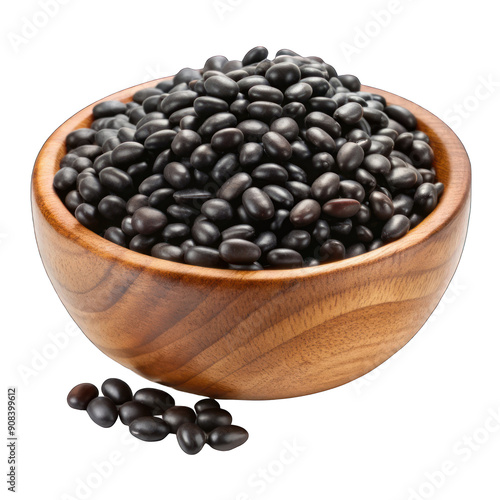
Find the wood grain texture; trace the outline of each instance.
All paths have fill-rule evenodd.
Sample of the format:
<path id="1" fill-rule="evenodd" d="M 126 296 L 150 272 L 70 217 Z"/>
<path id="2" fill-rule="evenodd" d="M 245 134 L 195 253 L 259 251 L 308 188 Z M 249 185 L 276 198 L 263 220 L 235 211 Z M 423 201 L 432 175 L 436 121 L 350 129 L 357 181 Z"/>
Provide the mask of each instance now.
<path id="1" fill-rule="evenodd" d="M 253 399 L 271 399 L 298 396 L 333 388 L 362 376 L 390 357 L 411 339 L 424 323 L 437 305 L 457 267 L 465 240 L 469 216 L 471 175 L 468 157 L 458 138 L 442 121 L 424 109 L 395 95 L 368 87 L 362 89 L 383 94 L 389 103 L 407 107 L 417 116 L 419 128 L 428 134 L 436 155 L 437 179 L 445 184 L 445 190 L 436 210 L 404 238 L 372 252 L 340 262 L 296 270 L 246 272 L 203 268 L 170 262 L 139 254 L 115 245 L 80 225 L 59 200 L 52 187 L 52 180 L 65 149 L 64 140 L 69 131 L 90 125 L 92 105 L 79 112 L 62 125 L 45 143 L 36 161 L 32 181 L 32 207 L 35 231 L 41 257 L 55 290 L 70 314 L 89 339 L 105 354 L 148 379 L 185 391 L 218 398 Z M 127 102 L 140 87 L 154 86 L 157 82 L 150 82 L 107 97 Z"/>

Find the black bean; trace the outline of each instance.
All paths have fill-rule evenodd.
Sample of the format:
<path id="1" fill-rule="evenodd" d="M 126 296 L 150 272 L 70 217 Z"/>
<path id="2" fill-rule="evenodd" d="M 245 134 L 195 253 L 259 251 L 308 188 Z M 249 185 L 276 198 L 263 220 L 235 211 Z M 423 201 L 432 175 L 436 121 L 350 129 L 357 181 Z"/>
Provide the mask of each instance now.
<path id="1" fill-rule="evenodd" d="M 114 167 L 107 167 L 99 172 L 99 178 L 100 182 L 105 188 L 114 193 L 120 194 L 125 196 L 130 195 L 134 188 L 134 183 L 132 177 L 124 171 Z"/>
<path id="2" fill-rule="evenodd" d="M 81 128 L 67 134 L 66 139 L 65 138 L 67 150 L 69 151 L 83 145 L 94 144 L 94 140 L 96 133 L 96 131 L 90 128 Z"/>
<path id="3" fill-rule="evenodd" d="M 177 436 L 178 444 L 185 453 L 189 455 L 194 455 L 200 452 L 205 444 L 207 437 L 204 431 L 196 424 L 191 422 L 181 424 L 177 431 Z"/>
<path id="4" fill-rule="evenodd" d="M 197 414 L 201 413 L 203 411 L 208 410 L 206 409 L 220 408 L 220 405 L 216 400 L 209 398 L 205 399 L 203 399 L 197 402 L 194 406 L 194 408 Z"/>
<path id="5" fill-rule="evenodd" d="M 270 129 L 271 131 L 279 134 L 283 137 L 289 142 L 297 139 L 299 132 L 299 127 L 296 122 L 292 118 L 288 117 L 279 118 L 272 123 Z M 291 147 L 290 150 L 291 153 Z"/>
<path id="6" fill-rule="evenodd" d="M 251 225 L 245 224 L 239 224 L 230 227 L 222 231 L 221 235 L 223 241 L 231 239 L 236 239 L 251 240 L 255 235 L 255 229 Z"/>
<path id="7" fill-rule="evenodd" d="M 366 253 L 366 248 L 364 244 L 362 243 L 355 243 L 347 248 L 345 257 L 348 258 L 354 257 Z"/>
<path id="8" fill-rule="evenodd" d="M 231 201 L 237 199 L 246 189 L 250 187 L 252 183 L 252 179 L 249 174 L 242 172 L 236 174 L 229 179 L 222 185 L 217 193 L 217 197 L 227 201 Z"/>
<path id="9" fill-rule="evenodd" d="M 290 220 L 295 227 L 303 227 L 313 223 L 318 219 L 321 213 L 321 205 L 315 200 L 309 199 L 305 199 L 296 204 L 293 208 L 290 213 Z"/>
<path id="10" fill-rule="evenodd" d="M 125 247 L 127 246 L 127 236 L 120 228 L 111 226 L 111 227 L 107 228 L 103 236 L 106 239 L 120 246 Z"/>
<path id="11" fill-rule="evenodd" d="M 289 268 L 298 268 L 303 267 L 304 263 L 303 259 L 300 253 L 294 250 L 286 248 L 276 248 L 267 252 L 267 261 L 272 267 L 280 269 Z"/>
<path id="12" fill-rule="evenodd" d="M 338 107 L 338 103 L 329 98 L 325 97 L 312 97 L 307 104 L 309 112 L 313 112 L 315 111 L 322 112 L 330 116 L 335 112 Z"/>
<path id="13" fill-rule="evenodd" d="M 127 383 L 121 380 L 116 378 L 110 378 L 103 382 L 101 389 L 103 395 L 107 397 L 114 403 L 117 405 L 120 405 L 132 400 L 132 391 Z"/>
<path id="14" fill-rule="evenodd" d="M 137 234 L 131 238 L 129 245 L 129 248 L 134 251 L 145 254 L 149 254 L 152 248 L 157 242 L 156 236 L 152 236 Z"/>
<path id="15" fill-rule="evenodd" d="M 257 46 L 248 51 L 244 57 L 243 56 L 242 62 L 243 66 L 245 66 L 257 63 L 267 58 L 268 54 L 268 49 L 262 46 Z"/>
<path id="16" fill-rule="evenodd" d="M 359 182 L 351 180 L 342 180 L 340 183 L 340 197 L 345 198 L 350 198 L 358 200 L 361 204 L 365 197 L 365 192 L 363 186 Z"/>
<path id="17" fill-rule="evenodd" d="M 211 141 L 211 145 L 214 151 L 221 153 L 221 152 L 225 153 L 236 150 L 243 144 L 244 140 L 244 135 L 242 131 L 237 128 L 224 128 L 223 130 L 219 130 L 212 136 Z"/>
<path id="18" fill-rule="evenodd" d="M 311 190 L 310 186 L 302 182 L 293 180 L 285 183 L 285 187 L 293 196 L 296 201 L 304 200 L 305 199 L 310 198 L 311 194 Z"/>
<path id="19" fill-rule="evenodd" d="M 384 156 L 380 154 L 371 154 L 366 156 L 365 156 L 362 164 L 365 169 L 371 173 L 376 175 L 377 174 L 387 175 L 391 169 L 391 164 L 389 160 Z"/>
<path id="20" fill-rule="evenodd" d="M 265 123 L 261 121 L 253 119 L 248 119 L 250 120 L 245 120 L 238 124 L 236 128 L 240 129 L 243 133 L 246 142 L 260 142 L 264 134 L 269 133 L 269 126 Z"/>
<path id="21" fill-rule="evenodd" d="M 258 165 L 261 163 L 264 157 L 264 149 L 261 145 L 257 143 L 250 142 L 243 145 L 239 151 L 239 161 L 242 167 L 250 167 Z"/>
<path id="22" fill-rule="evenodd" d="M 263 135 L 262 140 L 264 150 L 268 156 L 270 158 L 277 161 L 285 161 L 289 159 L 292 155 L 292 149 L 290 144 L 285 137 L 278 133 L 273 131 L 271 131 Z"/>
<path id="23" fill-rule="evenodd" d="M 183 255 L 184 257 L 184 251 L 180 247 L 166 243 L 161 242 L 154 245 L 151 250 L 151 255 L 158 258 L 175 262 L 184 262 Z"/>
<path id="24" fill-rule="evenodd" d="M 397 105 L 389 105 L 384 110 L 387 116 L 392 119 L 401 124 L 405 129 L 409 131 L 413 131 L 417 126 L 417 122 L 415 116 L 407 109 L 401 106 Z"/>
<path id="25" fill-rule="evenodd" d="M 68 191 L 75 188 L 78 174 L 78 171 L 70 167 L 64 167 L 57 172 L 54 177 L 53 184 L 56 189 L 63 191 Z"/>
<path id="26" fill-rule="evenodd" d="M 227 425 L 231 425 L 232 421 L 232 417 L 230 413 L 220 408 L 213 408 L 211 409 L 207 409 L 203 411 L 198 414 L 196 422 L 199 427 L 208 433 L 215 429 L 215 428 Z"/>
<path id="27" fill-rule="evenodd" d="M 97 398 L 99 393 L 98 389 L 95 385 L 88 383 L 82 383 L 74 387 L 69 393 L 67 397 L 67 403 L 71 408 L 81 410 L 85 410 L 90 402 L 95 398 Z"/>
<path id="28" fill-rule="evenodd" d="M 259 75 L 251 75 L 253 76 L 248 76 L 239 80 L 238 85 L 240 92 L 247 94 L 250 89 L 251 88 L 256 85 L 270 85 L 268 81 L 263 76 Z"/>
<path id="29" fill-rule="evenodd" d="M 199 134 L 191 130 L 182 130 L 177 133 L 173 140 L 171 144 L 171 148 L 174 153 L 180 157 L 185 157 L 189 156 L 193 153 L 195 149 L 201 145 L 202 140 Z"/>
<path id="30" fill-rule="evenodd" d="M 204 84 L 207 95 L 219 98 L 228 101 L 232 101 L 237 95 L 239 91 L 239 88 L 237 83 L 229 77 L 221 75 L 212 76 L 205 81 Z"/>
<path id="31" fill-rule="evenodd" d="M 233 210 L 231 206 L 227 200 L 214 198 L 203 203 L 201 207 L 201 213 L 206 216 L 210 220 L 216 222 L 222 222 L 231 220 L 233 217 Z"/>
<path id="32" fill-rule="evenodd" d="M 359 211 L 360 207 L 360 203 L 358 200 L 347 198 L 339 198 L 330 200 L 323 205 L 322 209 L 324 213 L 333 217 L 340 218 L 348 218 L 354 216 Z"/>
<path id="33" fill-rule="evenodd" d="M 200 266 L 204 267 L 219 268 L 224 267 L 224 263 L 220 257 L 218 250 L 210 247 L 200 246 L 195 246 L 185 251 L 185 262 L 188 264 Z"/>
<path id="34" fill-rule="evenodd" d="M 88 403 L 86 410 L 91 419 L 98 425 L 105 428 L 108 428 L 114 425 L 118 417 L 118 412 L 114 403 L 108 397 L 96 397 Z"/>
<path id="35" fill-rule="evenodd" d="M 292 85 L 291 85 L 286 89 L 285 93 L 285 97 L 290 101 L 294 101 L 298 102 L 305 103 L 310 99 L 313 93 L 313 89 L 311 85 L 305 82 L 301 81 L 297 83 Z"/>
<path id="36" fill-rule="evenodd" d="M 217 245 L 221 238 L 221 234 L 219 229 L 214 223 L 207 220 L 196 222 L 193 226 L 191 231 L 193 240 L 199 245 L 212 247 Z"/>
<path id="37" fill-rule="evenodd" d="M 266 71 L 265 77 L 273 86 L 283 90 L 296 83 L 299 81 L 301 76 L 299 67 L 292 63 L 284 62 L 282 63 L 275 64 Z"/>
<path id="38" fill-rule="evenodd" d="M 165 438 L 170 433 L 170 429 L 167 423 L 160 418 L 151 416 L 143 416 L 137 418 L 130 423 L 129 428 L 130 433 L 135 437 L 143 441 L 152 442 L 159 441 Z"/>
<path id="39" fill-rule="evenodd" d="M 190 188 L 173 192 L 173 198 L 177 204 L 197 203 L 198 204 L 207 200 L 211 198 L 213 194 L 208 191 L 203 190 L 194 188 Z"/>
<path id="40" fill-rule="evenodd" d="M 154 208 L 148 207 L 142 207 L 135 211 L 132 217 L 132 226 L 139 234 L 146 235 L 151 235 L 163 229 L 167 223 L 167 216 L 162 212 Z"/>
<path id="41" fill-rule="evenodd" d="M 230 113 L 223 112 L 221 113 L 217 113 L 211 116 L 205 120 L 201 126 L 198 131 L 199 134 L 209 139 L 217 132 L 227 128 L 236 127 L 238 120 L 234 115 Z"/>
<path id="42" fill-rule="evenodd" d="M 330 236 L 330 226 L 327 221 L 323 220 L 324 219 L 319 219 L 316 223 L 312 233 L 312 235 L 315 241 L 320 244 L 324 243 Z"/>
<path id="43" fill-rule="evenodd" d="M 398 167 L 393 169 L 385 175 L 387 182 L 391 189 L 409 189 L 415 186 L 418 179 L 416 170 L 405 167 Z"/>
<path id="44" fill-rule="evenodd" d="M 330 172 L 326 172 L 318 177 L 311 186 L 311 193 L 312 197 L 321 202 L 324 202 L 331 199 L 335 198 L 339 192 L 340 184 L 340 177 L 336 173 Z"/>
<path id="45" fill-rule="evenodd" d="M 396 214 L 387 221 L 383 227 L 381 233 L 381 238 L 385 243 L 394 241 L 402 237 L 409 231 L 410 227 L 410 220 L 404 215 L 400 214 Z"/>
<path id="46" fill-rule="evenodd" d="M 282 107 L 278 104 L 272 102 L 260 101 L 256 101 L 249 104 L 247 108 L 248 113 L 251 118 L 262 121 L 266 123 L 270 123 L 274 120 L 282 116 L 283 111 Z"/>
<path id="47" fill-rule="evenodd" d="M 142 417 L 152 417 L 152 409 L 136 401 L 128 401 L 120 406 L 118 412 L 120 420 L 123 424 L 128 426 L 135 420 Z"/>
<path id="48" fill-rule="evenodd" d="M 283 117 L 288 117 L 292 118 L 297 121 L 301 121 L 307 114 L 307 110 L 304 104 L 299 102 L 292 102 L 285 105 L 282 109 L 282 113 L 281 113 Z M 280 117 L 275 117 L 278 118 Z"/>
<path id="49" fill-rule="evenodd" d="M 163 212 L 165 212 L 170 204 L 171 204 L 175 194 L 180 192 L 176 192 L 171 188 L 160 188 L 151 193 L 148 199 L 148 205 L 153 208 L 155 208 Z"/>
<path id="50" fill-rule="evenodd" d="M 363 115 L 363 108 L 359 103 L 350 102 L 340 106 L 334 113 L 334 118 L 344 124 L 348 125 L 352 125 L 360 121 Z"/>
<path id="51" fill-rule="evenodd" d="M 422 168 L 430 168 L 434 159 L 434 154 L 432 148 L 426 142 L 418 140 L 414 140 L 412 146 L 411 152 L 408 155 L 412 163 L 415 167 Z"/>
<path id="52" fill-rule="evenodd" d="M 198 170 L 205 171 L 213 167 L 219 158 L 219 154 L 215 152 L 212 148 L 210 144 L 202 144 L 195 149 L 192 153 L 190 158 L 190 162 L 193 167 Z"/>
<path id="53" fill-rule="evenodd" d="M 154 415 L 162 414 L 165 410 L 175 405 L 175 401 L 169 394 L 164 391 L 157 389 L 149 388 L 145 388 L 137 391 L 134 396 L 134 401 L 137 401 L 147 406 L 152 409 Z"/>
<path id="54" fill-rule="evenodd" d="M 164 174 L 165 179 L 173 188 L 178 189 L 184 189 L 190 184 L 191 180 L 191 175 L 189 169 L 183 164 L 179 162 L 171 162 L 165 167 Z"/>
<path id="55" fill-rule="evenodd" d="M 284 184 L 288 179 L 288 173 L 286 169 L 280 165 L 272 163 L 264 163 L 257 167 L 252 171 L 251 175 L 254 180 L 259 181 L 263 183 L 273 183 Z"/>
<path id="56" fill-rule="evenodd" d="M 291 229 L 290 220 L 289 222 L 290 211 L 283 209 L 279 209 L 275 211 L 275 215 L 270 222 L 269 227 L 270 230 L 278 234 L 279 233 L 281 234 Z"/>
<path id="57" fill-rule="evenodd" d="M 165 411 L 162 416 L 162 418 L 167 424 L 169 428 L 171 433 L 176 433 L 181 425 L 187 423 L 194 423 L 196 420 L 196 414 L 191 408 L 184 406 L 173 406 Z"/>
<path id="58" fill-rule="evenodd" d="M 334 153 L 336 149 L 336 145 L 334 139 L 326 132 L 322 129 L 318 127 L 312 127 L 307 129 L 306 136 L 306 140 L 315 148 L 319 151 L 325 152 Z"/>
<path id="59" fill-rule="evenodd" d="M 388 220 L 393 216 L 394 212 L 394 206 L 392 200 L 383 193 L 378 191 L 375 191 L 370 194 L 369 201 L 371 211 L 377 219 L 384 221 Z"/>
<path id="60" fill-rule="evenodd" d="M 222 259 L 231 264 L 250 264 L 258 260 L 261 255 L 261 249 L 255 244 L 244 239 L 232 238 L 222 242 L 219 247 L 219 252 Z M 206 429 L 200 424 L 202 428 Z"/>
<path id="61" fill-rule="evenodd" d="M 141 161 L 144 155 L 145 149 L 143 145 L 137 142 L 124 142 L 119 145 L 112 151 L 111 158 L 112 163 L 114 167 L 120 168 L 124 168 L 128 167 L 133 164 Z"/>
<path id="62" fill-rule="evenodd" d="M 414 203 L 413 197 L 402 193 L 397 195 L 392 200 L 394 208 L 394 214 L 401 214 L 409 217 L 412 212 Z"/>
<path id="63" fill-rule="evenodd" d="M 277 104 L 281 104 L 283 102 L 284 96 L 282 92 L 278 89 L 267 85 L 255 85 L 250 88 L 248 92 L 249 99 L 251 102 L 260 101 L 272 102 Z"/>
<path id="64" fill-rule="evenodd" d="M 216 97 L 206 96 L 202 96 L 194 99 L 193 106 L 195 111 L 197 115 L 204 119 L 217 113 L 226 112 L 229 110 L 229 104 L 224 100 Z"/>
<path id="65" fill-rule="evenodd" d="M 333 157 L 330 153 L 325 152 L 321 152 L 314 155 L 311 160 L 311 166 L 316 173 L 329 172 L 332 170 L 335 165 L 335 161 Z"/>
<path id="66" fill-rule="evenodd" d="M 81 195 L 85 200 L 86 202 L 91 204 L 96 205 L 107 195 L 107 192 L 100 182 L 96 177 L 92 176 L 87 176 L 81 180 L 78 185 L 78 190 Z"/>
<path id="67" fill-rule="evenodd" d="M 187 90 L 168 94 L 161 103 L 160 108 L 162 113 L 168 117 L 175 112 L 182 109 L 190 107 L 193 105 L 195 99 L 199 97 L 197 93 L 190 90 Z"/>
<path id="68" fill-rule="evenodd" d="M 344 87 L 348 88 L 350 91 L 355 92 L 360 90 L 360 85 L 361 85 L 359 80 L 356 76 L 348 74 L 344 74 L 346 75 L 339 75 L 338 78 Z"/>
<path id="69" fill-rule="evenodd" d="M 109 101 L 104 101 L 98 104 L 93 107 L 93 115 L 95 119 L 106 117 L 109 117 L 124 113 L 128 110 L 125 104 L 119 101 L 113 100 L 107 100 Z"/>
<path id="70" fill-rule="evenodd" d="M 74 214 L 76 209 L 80 204 L 84 203 L 84 200 L 77 190 L 71 190 L 66 196 L 64 200 L 65 205 L 72 214 Z"/>
<path id="71" fill-rule="evenodd" d="M 270 197 L 272 201 L 275 206 L 282 207 L 287 209 L 291 209 L 294 204 L 294 199 L 292 195 L 288 190 L 281 186 L 270 184 L 263 187 L 263 191 Z"/>
<path id="72" fill-rule="evenodd" d="M 371 107 L 363 108 L 363 119 L 366 120 L 372 129 L 372 130 L 376 130 L 388 127 L 389 123 L 389 118 L 382 110 Z"/>
<path id="73" fill-rule="evenodd" d="M 273 203 L 269 196 L 265 192 L 260 189 L 255 187 L 251 187 L 244 192 L 242 196 L 242 201 L 245 211 L 253 218 L 257 220 L 267 220 L 272 218 L 275 212 Z"/>
<path id="74" fill-rule="evenodd" d="M 414 196 L 414 205 L 415 209 L 419 214 L 424 215 L 428 215 L 436 207 L 438 199 L 437 191 L 435 185 L 427 182 L 420 185 L 417 189 Z"/>
<path id="75" fill-rule="evenodd" d="M 278 243 L 276 235 L 270 231 L 264 231 L 257 236 L 254 240 L 254 242 L 261 250 L 263 255 L 276 247 Z"/>
<path id="76" fill-rule="evenodd" d="M 330 116 L 325 113 L 318 111 L 313 111 L 305 117 L 304 123 L 307 128 L 314 127 L 320 128 L 329 134 L 333 139 L 340 137 L 342 131 L 340 125 Z"/>
<path id="77" fill-rule="evenodd" d="M 99 202 L 98 206 L 98 210 L 101 215 L 106 219 L 113 221 L 122 220 L 127 214 L 126 203 L 123 199 L 118 196 L 114 195 L 107 195 Z"/>
<path id="78" fill-rule="evenodd" d="M 242 445 L 247 441 L 249 436 L 246 430 L 238 426 L 232 425 L 222 426 L 212 431 L 209 435 L 207 441 L 212 448 L 219 451 L 230 451 Z"/>
<path id="79" fill-rule="evenodd" d="M 311 236 L 308 231 L 302 230 L 292 230 L 284 236 L 281 240 L 281 246 L 285 248 L 289 248 L 300 252 L 301 251 L 306 249 L 310 245 L 311 241 Z"/>
<path id="80" fill-rule="evenodd" d="M 319 258 L 321 262 L 330 262 L 342 260 L 345 258 L 346 251 L 343 243 L 337 240 L 333 239 L 329 239 L 322 243 L 319 252 Z"/>

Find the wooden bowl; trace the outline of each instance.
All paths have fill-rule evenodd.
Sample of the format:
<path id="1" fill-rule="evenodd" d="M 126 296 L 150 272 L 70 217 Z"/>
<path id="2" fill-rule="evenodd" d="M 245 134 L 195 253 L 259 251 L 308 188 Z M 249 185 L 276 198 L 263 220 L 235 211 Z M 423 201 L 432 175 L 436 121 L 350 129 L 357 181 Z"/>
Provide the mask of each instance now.
<path id="1" fill-rule="evenodd" d="M 65 136 L 74 129 L 91 126 L 92 104 L 73 116 L 54 132 L 44 145 L 36 161 L 32 181 L 32 209 L 37 243 L 45 268 L 58 295 L 72 317 L 89 339 L 108 356 L 150 380 L 185 391 L 211 397 L 242 399 L 269 399 L 293 397 L 333 388 L 362 376 L 386 360 L 408 342 L 422 326 L 439 302 L 457 267 L 465 240 L 469 217 L 471 175 L 468 157 L 459 139 L 443 122 L 426 110 L 398 96 L 371 87 L 363 87 L 364 91 L 381 93 L 390 104 L 399 104 L 411 110 L 418 119 L 418 128 L 428 134 L 435 152 L 437 179 L 445 184 L 445 189 L 437 208 L 404 238 L 369 253 L 342 261 L 303 269 L 290 270 L 238 271 L 203 268 L 161 260 L 117 246 L 80 225 L 65 207 L 53 189 L 52 182 L 60 159 L 65 153 Z M 124 90 L 106 98 L 127 102 L 138 89 L 155 85 L 157 80 Z"/>

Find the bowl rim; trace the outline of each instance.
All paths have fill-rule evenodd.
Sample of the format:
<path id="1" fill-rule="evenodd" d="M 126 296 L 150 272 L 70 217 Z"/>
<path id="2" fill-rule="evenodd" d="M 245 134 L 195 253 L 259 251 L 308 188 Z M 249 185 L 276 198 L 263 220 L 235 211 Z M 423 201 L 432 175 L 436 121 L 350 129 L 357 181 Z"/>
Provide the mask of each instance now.
<path id="1" fill-rule="evenodd" d="M 168 275 L 173 278 L 189 277 L 204 280 L 215 280 L 227 282 L 271 282 L 312 278 L 322 275 L 339 273 L 355 267 L 360 268 L 399 255 L 405 251 L 420 245 L 450 224 L 468 200 L 471 184 L 471 171 L 469 158 L 461 141 L 451 129 L 435 115 L 411 101 L 386 91 L 363 85 L 360 90 L 379 94 L 386 98 L 388 104 L 396 104 L 410 109 L 417 118 L 417 128 L 428 134 L 436 155 L 435 162 L 443 163 L 437 169 L 446 169 L 447 175 L 444 191 L 435 209 L 425 219 L 402 238 L 361 255 L 334 262 L 296 269 L 277 269 L 249 271 L 209 268 L 164 260 L 136 252 L 113 243 L 80 224 L 64 205 L 52 186 L 53 177 L 59 166 L 59 161 L 65 152 L 65 137 L 72 131 L 82 127 L 92 117 L 92 109 L 97 103 L 111 99 L 129 102 L 136 91 L 148 87 L 154 87 L 158 82 L 174 77 L 166 77 L 133 86 L 112 94 L 93 103 L 76 113 L 56 129 L 43 145 L 35 161 L 32 176 L 32 212 L 37 207 L 45 219 L 55 231 L 89 251 L 113 262 L 119 262 L 128 268 Z"/>

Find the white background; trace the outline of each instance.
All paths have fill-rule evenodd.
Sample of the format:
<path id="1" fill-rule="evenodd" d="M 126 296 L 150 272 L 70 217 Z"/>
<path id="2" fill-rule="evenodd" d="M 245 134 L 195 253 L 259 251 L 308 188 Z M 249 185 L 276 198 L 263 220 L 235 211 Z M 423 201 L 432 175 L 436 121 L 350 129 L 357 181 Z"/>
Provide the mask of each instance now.
<path id="1" fill-rule="evenodd" d="M 498 500 L 500 496 L 500 380 L 498 311 L 499 117 L 500 87 L 498 19 L 492 2 L 477 0 L 467 5 L 452 1 L 384 0 L 355 2 L 239 0 L 169 2 L 158 0 L 85 1 L 51 0 L 55 13 L 23 40 L 23 27 L 30 21 L 44 22 L 40 1 L 4 2 L 0 18 L 2 54 L 0 224 L 2 383 L 4 398 L 7 384 L 19 387 L 19 467 L 17 499 L 58 499 L 165 498 L 219 500 L 270 499 L 417 500 L 421 498 Z M 135 390 L 150 384 L 101 354 L 79 331 L 74 336 L 71 320 L 50 285 L 38 255 L 32 229 L 29 194 L 31 168 L 46 137 L 72 114 L 105 95 L 150 79 L 173 74 L 185 66 L 200 67 L 208 57 L 221 52 L 231 59 L 242 57 L 253 45 L 266 45 L 272 54 L 284 46 L 305 55 L 320 55 L 341 73 L 356 73 L 365 84 L 386 89 L 418 103 L 449 123 L 465 144 L 473 167 L 473 205 L 468 239 L 458 271 L 440 306 L 420 333 L 396 356 L 362 379 L 322 394 L 282 401 L 264 402 L 227 401 L 225 406 L 252 435 L 246 445 L 228 454 L 206 449 L 194 458 L 183 454 L 172 436 L 159 443 L 144 443 L 130 439 L 121 423 L 110 429 L 98 428 L 84 413 L 68 409 L 65 400 L 68 389 L 85 380 L 99 385 L 106 377 L 123 377 Z M 8 498 L 5 477 L 8 448 L 1 446 L 2 498 Z M 171 391 L 181 404 L 195 404 L 196 396 Z M 112 460 L 115 464 L 95 472 L 100 463 Z"/>

